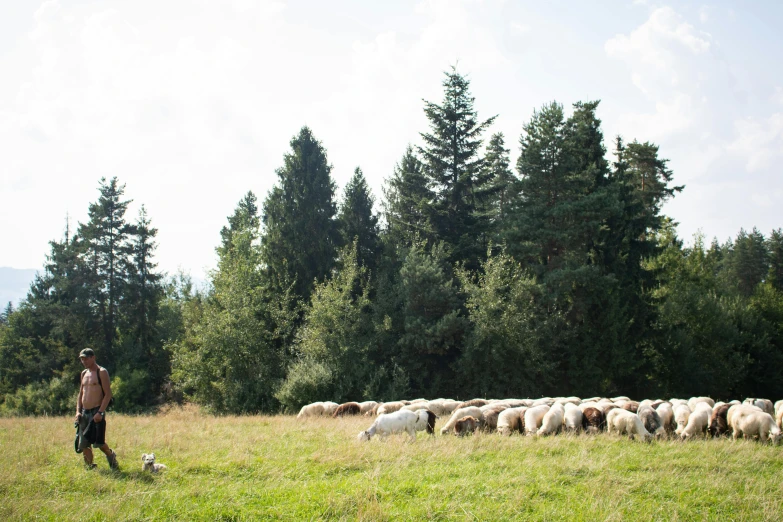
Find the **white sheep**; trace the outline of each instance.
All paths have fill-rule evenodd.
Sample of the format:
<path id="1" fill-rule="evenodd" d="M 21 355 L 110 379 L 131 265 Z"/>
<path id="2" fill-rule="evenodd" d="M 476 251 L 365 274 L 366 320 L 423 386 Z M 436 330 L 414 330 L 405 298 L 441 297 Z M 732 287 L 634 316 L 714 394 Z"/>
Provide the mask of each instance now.
<path id="1" fill-rule="evenodd" d="M 402 409 L 412 411 L 416 411 L 424 409 L 429 409 L 428 407 L 428 403 L 417 402 L 406 405 L 401 408 Z"/>
<path id="2" fill-rule="evenodd" d="M 734 422 L 735 418 L 743 415 L 747 413 L 758 412 L 762 411 L 761 409 L 753 405 L 745 404 L 737 404 L 730 407 L 727 413 L 727 423 L 729 428 L 734 428 Z"/>
<path id="3" fill-rule="evenodd" d="M 417 431 L 422 431 L 426 430 L 430 419 L 428 410 L 422 410 L 415 412 L 407 410 L 400 410 L 391 413 L 379 415 L 368 430 L 359 433 L 358 439 L 369 441 L 375 434 L 379 435 L 383 439 L 392 434 L 406 432 L 410 437 L 411 442 L 415 441 Z"/>
<path id="4" fill-rule="evenodd" d="M 777 411 L 776 416 L 776 423 L 778 427 L 782 430 L 783 430 L 783 408 L 782 408 Z"/>
<path id="5" fill-rule="evenodd" d="M 510 408 L 500 412 L 498 417 L 497 430 L 501 435 L 510 436 L 515 431 L 521 431 L 521 428 L 524 422 L 524 414 L 529 408 L 525 406 L 520 406 L 522 407 Z"/>
<path id="6" fill-rule="evenodd" d="M 626 434 L 632 439 L 638 437 L 645 441 L 650 441 L 653 437 L 645 428 L 640 418 L 635 414 L 621 408 L 617 408 L 610 411 L 607 415 L 607 432 L 616 432 L 620 435 Z"/>
<path id="7" fill-rule="evenodd" d="M 774 444 L 778 444 L 781 439 L 781 430 L 776 424 L 772 416 L 765 412 L 761 411 L 745 411 L 734 415 L 733 438 L 735 440 L 741 435 L 746 438 L 758 436 L 761 442 L 766 442 L 770 437 Z"/>
<path id="8" fill-rule="evenodd" d="M 714 406 L 715 402 L 712 398 L 708 397 L 693 397 L 688 400 L 688 405 L 692 412 L 694 412 L 698 403 L 708 403 L 710 407 Z"/>
<path id="9" fill-rule="evenodd" d="M 365 401 L 360 403 L 360 414 L 365 415 L 371 415 L 373 409 L 377 407 L 378 402 L 374 401 Z"/>
<path id="10" fill-rule="evenodd" d="M 483 415 L 482 411 L 479 407 L 471 406 L 470 407 L 462 408 L 455 410 L 450 418 L 440 431 L 441 435 L 445 435 L 451 431 L 458 420 L 466 416 L 473 416 L 481 423 L 483 423 Z"/>
<path id="11" fill-rule="evenodd" d="M 331 401 L 324 401 L 323 404 L 324 409 L 323 414 L 323 415 L 327 416 L 331 416 L 334 412 L 339 406 L 340 405 L 336 403 Z"/>
<path id="12" fill-rule="evenodd" d="M 537 407 L 543 405 L 551 406 L 554 402 L 554 399 L 547 397 L 546 398 L 542 398 L 532 401 L 534 402 L 530 405 L 531 409 L 533 407 Z"/>
<path id="13" fill-rule="evenodd" d="M 755 398 L 748 398 L 742 403 L 753 405 L 759 408 L 763 411 L 771 415 L 774 415 L 775 411 L 773 403 L 769 399 Z"/>
<path id="14" fill-rule="evenodd" d="M 405 403 L 401 401 L 392 401 L 390 402 L 385 402 L 378 406 L 377 413 L 377 415 L 387 414 L 392 413 L 398 411 L 404 407 Z"/>
<path id="15" fill-rule="evenodd" d="M 696 403 L 696 409 L 689 415 L 686 427 L 680 431 L 680 435 L 683 440 L 700 436 L 705 436 L 707 428 L 709 424 L 712 409 L 710 405 L 706 403 Z"/>
<path id="16" fill-rule="evenodd" d="M 674 413 L 671 404 L 667 402 L 663 402 L 655 409 L 661 419 L 662 424 L 666 431 L 670 434 L 674 429 Z"/>
<path id="17" fill-rule="evenodd" d="M 540 436 L 557 434 L 563 426 L 565 410 L 562 404 L 557 402 L 550 407 L 550 408 L 544 416 L 542 420 L 542 424 L 536 434 Z"/>
<path id="18" fill-rule="evenodd" d="M 530 435 L 535 434 L 542 425 L 543 418 L 549 410 L 550 406 L 544 404 L 529 408 L 525 413 L 524 419 L 525 427 L 525 434 Z"/>
<path id="19" fill-rule="evenodd" d="M 323 415 L 324 411 L 324 406 L 323 402 L 316 402 L 304 406 L 301 408 L 297 416 L 297 420 L 298 419 L 315 416 L 319 416 Z"/>
<path id="20" fill-rule="evenodd" d="M 674 408 L 674 417 L 677 428 L 675 430 L 676 435 L 680 435 L 687 425 L 689 418 L 692 412 L 687 404 L 680 403 L 679 405 Z"/>
<path id="21" fill-rule="evenodd" d="M 577 406 L 571 403 L 566 403 L 564 406 L 564 426 L 567 431 L 576 432 L 580 430 L 582 426 L 583 416 L 582 409 L 580 409 L 581 404 Z"/>
<path id="22" fill-rule="evenodd" d="M 775 414 L 776 418 L 781 410 L 782 412 L 783 410 L 783 400 L 779 400 L 774 403 L 773 407 Z"/>

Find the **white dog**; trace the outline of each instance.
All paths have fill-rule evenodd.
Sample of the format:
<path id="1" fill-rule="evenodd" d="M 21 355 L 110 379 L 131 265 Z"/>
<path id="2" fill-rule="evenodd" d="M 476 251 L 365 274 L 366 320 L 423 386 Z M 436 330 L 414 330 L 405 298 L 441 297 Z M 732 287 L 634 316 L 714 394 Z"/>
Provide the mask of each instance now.
<path id="1" fill-rule="evenodd" d="M 142 463 L 143 461 L 142 471 L 148 471 L 156 473 L 162 470 L 167 469 L 167 465 L 155 463 L 155 453 L 150 454 L 142 454 Z"/>

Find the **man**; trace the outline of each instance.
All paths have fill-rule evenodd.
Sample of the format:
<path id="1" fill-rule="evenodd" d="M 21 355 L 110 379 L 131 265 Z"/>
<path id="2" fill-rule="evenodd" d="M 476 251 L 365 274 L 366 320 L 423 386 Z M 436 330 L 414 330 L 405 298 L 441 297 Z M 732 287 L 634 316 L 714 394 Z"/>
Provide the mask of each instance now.
<path id="1" fill-rule="evenodd" d="M 97 365 L 94 352 L 91 348 L 85 348 L 80 353 L 80 360 L 85 369 L 81 374 L 81 383 L 77 401 L 77 409 L 76 420 L 79 426 L 79 448 L 83 453 L 84 462 L 90 470 L 97 466 L 93 462 L 93 454 L 90 444 L 94 447 L 99 448 L 106 456 L 111 469 L 115 470 L 119 469 L 115 452 L 109 448 L 105 441 L 106 421 L 105 422 L 106 410 L 112 397 L 109 376 L 107 370 Z"/>

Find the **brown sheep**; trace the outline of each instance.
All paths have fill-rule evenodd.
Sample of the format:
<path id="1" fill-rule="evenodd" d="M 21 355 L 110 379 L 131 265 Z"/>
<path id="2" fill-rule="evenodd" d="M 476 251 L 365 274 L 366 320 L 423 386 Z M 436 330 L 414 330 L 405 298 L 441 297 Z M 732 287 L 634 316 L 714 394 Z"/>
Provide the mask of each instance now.
<path id="1" fill-rule="evenodd" d="M 459 404 L 455 409 L 455 411 L 462 408 L 474 406 L 479 407 L 486 406 L 490 401 L 483 399 L 471 399 L 473 400 L 466 401 Z"/>
<path id="2" fill-rule="evenodd" d="M 638 411 L 639 405 L 640 403 L 636 401 L 630 401 L 623 404 L 622 408 L 633 413 L 637 413 Z"/>
<path id="3" fill-rule="evenodd" d="M 583 414 L 583 420 L 582 424 L 583 430 L 587 433 L 592 433 L 604 431 L 606 426 L 606 418 L 604 412 L 597 408 L 589 407 L 584 409 Z"/>
<path id="4" fill-rule="evenodd" d="M 478 426 L 478 421 L 475 417 L 467 416 L 462 418 L 457 421 L 454 427 L 455 434 L 461 437 L 475 432 Z"/>
<path id="5" fill-rule="evenodd" d="M 427 422 L 426 432 L 431 435 L 434 435 L 434 429 L 437 418 L 436 414 L 430 410 L 426 409 L 426 413 L 428 417 Z"/>
<path id="6" fill-rule="evenodd" d="M 335 418 L 347 415 L 359 415 L 361 412 L 361 407 L 359 403 L 353 402 L 347 402 L 339 405 L 332 415 Z"/>
<path id="7" fill-rule="evenodd" d="M 484 417 L 484 422 L 482 426 L 482 430 L 489 432 L 494 432 L 497 428 L 498 418 L 501 412 L 509 408 L 504 405 L 500 405 L 496 407 L 489 407 L 482 410 Z"/>
<path id="8" fill-rule="evenodd" d="M 718 437 L 726 433 L 728 433 L 729 429 L 727 418 L 728 411 L 731 406 L 730 404 L 725 404 L 718 407 L 713 411 L 708 428 L 708 431 L 711 437 Z"/>

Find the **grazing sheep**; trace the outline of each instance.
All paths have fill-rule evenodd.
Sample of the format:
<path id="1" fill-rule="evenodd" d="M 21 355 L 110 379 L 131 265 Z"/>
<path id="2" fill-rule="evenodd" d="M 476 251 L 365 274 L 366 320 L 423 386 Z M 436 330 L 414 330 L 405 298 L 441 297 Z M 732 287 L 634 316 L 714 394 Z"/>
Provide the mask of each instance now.
<path id="1" fill-rule="evenodd" d="M 783 409 L 779 409 L 775 417 L 777 426 L 782 430 L 783 430 Z"/>
<path id="2" fill-rule="evenodd" d="M 564 417 L 565 411 L 563 405 L 560 403 L 554 403 L 544 416 L 542 420 L 542 424 L 536 434 L 540 436 L 557 434 L 562 428 L 564 421 Z"/>
<path id="3" fill-rule="evenodd" d="M 754 405 L 759 408 L 763 411 L 771 415 L 775 415 L 775 411 L 773 403 L 769 399 L 752 398 L 748 398 L 742 403 Z"/>
<path id="4" fill-rule="evenodd" d="M 333 419 L 334 418 L 340 417 L 348 415 L 359 415 L 361 412 L 361 407 L 359 403 L 353 402 L 348 402 L 340 405 L 336 408 L 332 415 Z"/>
<path id="5" fill-rule="evenodd" d="M 620 401 L 629 402 L 632 400 L 628 397 L 626 396 L 620 396 L 612 398 L 610 400 L 615 403 L 619 402 Z"/>
<path id="6" fill-rule="evenodd" d="M 688 419 L 692 412 L 690 408 L 685 404 L 681 404 L 674 408 L 674 417 L 677 427 L 675 431 L 676 435 L 680 435 L 687 425 Z"/>
<path id="7" fill-rule="evenodd" d="M 762 411 L 761 409 L 755 406 L 747 404 L 737 404 L 730 407 L 727 413 L 727 423 L 729 428 L 733 430 L 734 426 L 734 416 L 740 415 L 751 412 Z"/>
<path id="8" fill-rule="evenodd" d="M 387 414 L 392 413 L 398 411 L 406 405 L 401 401 L 393 401 L 391 402 L 385 402 L 380 405 L 376 411 L 377 415 Z"/>
<path id="9" fill-rule="evenodd" d="M 410 437 L 410 442 L 415 441 L 416 437 L 416 428 L 419 423 L 419 413 L 406 410 L 398 410 L 398 411 L 386 414 L 382 414 L 378 416 L 369 429 L 359 433 L 358 439 L 369 441 L 374 435 L 378 434 L 383 439 L 392 434 L 406 432 Z"/>
<path id="10" fill-rule="evenodd" d="M 641 403 L 634 401 L 629 401 L 624 403 L 621 407 L 626 410 L 636 414 L 636 413 L 638 413 L 639 404 Z"/>
<path id="11" fill-rule="evenodd" d="M 766 442 L 771 439 L 774 444 L 779 444 L 782 435 L 781 430 L 776 424 L 775 421 L 770 414 L 762 411 L 746 411 L 734 416 L 733 437 L 734 441 L 741 435 L 745 438 L 758 436 L 761 442 Z"/>
<path id="12" fill-rule="evenodd" d="M 686 400 L 673 398 L 668 401 L 672 406 L 673 410 L 676 410 L 677 406 L 683 405 L 683 404 L 687 405 L 688 401 Z"/>
<path id="13" fill-rule="evenodd" d="M 616 409 L 623 409 L 621 408 L 615 404 L 611 403 L 610 404 L 604 403 L 599 403 L 599 405 L 606 416 L 611 410 Z"/>
<path id="14" fill-rule="evenodd" d="M 699 436 L 703 436 L 706 434 L 712 410 L 710 406 L 706 403 L 696 403 L 696 408 L 689 416 L 685 428 L 681 430 L 680 435 L 683 440 Z M 703 404 L 708 408 L 698 407 Z"/>
<path id="15" fill-rule="evenodd" d="M 434 435 L 434 429 L 437 418 L 437 415 L 433 412 L 424 408 L 423 410 L 418 410 L 415 412 L 413 412 L 417 414 L 417 420 L 415 428 L 417 432 L 420 431 L 426 431 L 429 435 Z"/>
<path id="16" fill-rule="evenodd" d="M 401 409 L 412 411 L 416 411 L 424 409 L 429 409 L 428 404 L 428 403 L 415 402 L 404 406 Z"/>
<path id="17" fill-rule="evenodd" d="M 441 416 L 450 415 L 453 411 L 453 407 L 460 403 L 453 401 L 450 402 L 444 399 L 437 399 L 429 402 L 427 404 L 428 409 L 433 412 L 440 417 Z M 453 402 L 453 406 L 450 410 L 449 408 Z"/>
<path id="18" fill-rule="evenodd" d="M 583 410 L 583 428 L 586 433 L 596 433 L 604 430 L 606 426 L 606 418 L 604 413 L 600 408 L 588 407 Z"/>
<path id="19" fill-rule="evenodd" d="M 656 410 L 649 405 L 646 405 L 638 409 L 637 414 L 642 421 L 645 428 L 654 438 L 663 438 L 666 434 L 666 432 L 662 420 Z"/>
<path id="20" fill-rule="evenodd" d="M 530 406 L 531 407 L 537 407 L 543 405 L 551 406 L 555 402 L 554 399 L 546 397 L 547 398 L 541 398 L 534 401 L 533 402 Z"/>
<path id="21" fill-rule="evenodd" d="M 484 421 L 482 424 L 482 428 L 484 431 L 491 432 L 496 430 L 500 413 L 508 409 L 510 409 L 504 405 L 496 405 L 492 404 L 481 408 Z"/>
<path id="22" fill-rule="evenodd" d="M 454 428 L 455 435 L 462 437 L 469 434 L 473 434 L 476 430 L 478 426 L 479 422 L 475 417 L 471 416 L 465 416 L 460 419 L 455 423 Z"/>
<path id="23" fill-rule="evenodd" d="M 667 433 L 671 433 L 675 430 L 674 413 L 671 404 L 667 402 L 663 402 L 655 409 L 658 414 L 661 420 L 663 426 Z"/>
<path id="24" fill-rule="evenodd" d="M 587 407 L 594 408 L 599 408 L 599 404 L 597 402 L 593 401 L 585 401 L 578 406 L 580 410 L 584 411 Z"/>
<path id="25" fill-rule="evenodd" d="M 783 400 L 779 400 L 774 403 L 773 407 L 775 414 L 776 418 L 781 410 L 782 412 L 783 410 Z"/>
<path id="26" fill-rule="evenodd" d="M 593 402 L 597 402 L 602 399 L 600 398 L 602 397 L 589 397 L 591 398 L 586 398 L 582 399 L 582 403 Z"/>
<path id="27" fill-rule="evenodd" d="M 323 402 L 316 402 L 304 406 L 301 408 L 297 416 L 297 420 L 298 419 L 315 416 L 320 416 L 324 414 L 324 406 Z"/>
<path id="28" fill-rule="evenodd" d="M 471 400 L 460 403 L 457 408 L 458 409 L 466 408 L 471 406 L 480 407 L 485 406 L 491 402 L 485 399 L 476 398 Z"/>
<path id="29" fill-rule="evenodd" d="M 366 401 L 359 403 L 361 408 L 361 414 L 366 416 L 372 414 L 372 411 L 376 408 L 379 403 L 375 401 Z"/>
<path id="30" fill-rule="evenodd" d="M 583 416 L 582 410 L 577 406 L 572 403 L 566 403 L 564 406 L 564 426 L 566 431 L 572 432 L 576 432 L 580 430 L 582 426 Z"/>
<path id="31" fill-rule="evenodd" d="M 535 434 L 542 425 L 543 418 L 551 407 L 547 405 L 541 405 L 539 406 L 531 407 L 525 412 L 524 421 L 526 435 L 530 435 Z"/>
<path id="32" fill-rule="evenodd" d="M 715 402 L 714 400 L 708 397 L 693 397 L 688 400 L 688 405 L 692 412 L 695 412 L 697 404 L 702 403 L 708 403 L 710 407 L 714 406 Z"/>
<path id="33" fill-rule="evenodd" d="M 325 401 L 323 402 L 324 410 L 323 415 L 326 416 L 331 416 L 334 412 L 339 406 L 340 405 L 336 403 L 331 401 Z"/>
<path id="34" fill-rule="evenodd" d="M 712 438 L 719 437 L 729 431 L 727 416 L 728 410 L 732 407 L 728 404 L 716 405 L 716 406 L 713 410 L 708 429 L 708 432 Z"/>
<path id="35" fill-rule="evenodd" d="M 523 432 L 524 426 L 524 415 L 528 408 L 529 407 L 524 406 L 507 409 L 499 413 L 497 424 L 497 430 L 501 435 L 510 436 L 515 431 Z"/>
<path id="36" fill-rule="evenodd" d="M 474 416 L 480 423 L 483 422 L 483 414 L 480 408 L 472 405 L 471 407 L 461 408 L 454 411 L 449 420 L 440 430 L 441 435 L 445 435 L 451 431 L 458 420 L 467 416 Z"/>
<path id="37" fill-rule="evenodd" d="M 616 432 L 620 435 L 627 434 L 632 439 L 639 438 L 645 441 L 650 441 L 653 437 L 645 428 L 640 418 L 635 414 L 627 410 L 621 408 L 617 408 L 610 411 L 607 417 L 607 432 Z"/>

